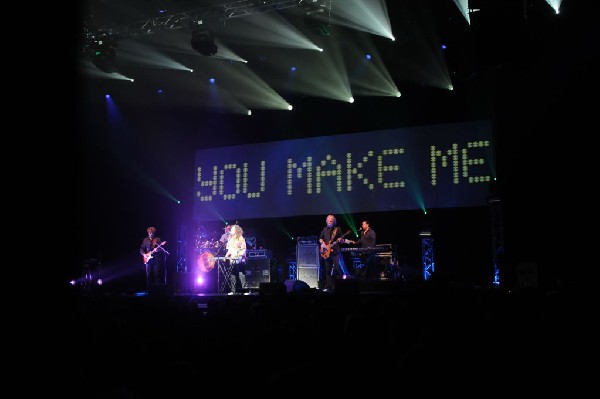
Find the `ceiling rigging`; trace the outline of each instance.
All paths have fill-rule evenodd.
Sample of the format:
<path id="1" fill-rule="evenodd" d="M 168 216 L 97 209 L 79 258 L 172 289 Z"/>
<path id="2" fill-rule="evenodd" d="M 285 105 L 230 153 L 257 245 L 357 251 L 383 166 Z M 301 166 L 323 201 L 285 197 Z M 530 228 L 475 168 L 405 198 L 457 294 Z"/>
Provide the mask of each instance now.
<path id="1" fill-rule="evenodd" d="M 124 25 L 94 29 L 85 27 L 85 47 L 87 48 L 92 44 L 109 37 L 114 40 L 118 40 L 152 34 L 161 31 L 194 27 L 208 19 L 221 20 L 251 16 L 251 15 L 281 10 L 294 7 L 304 6 L 309 14 L 330 9 L 332 0 L 240 0 L 221 4 L 208 6 L 201 8 L 138 21 Z"/>

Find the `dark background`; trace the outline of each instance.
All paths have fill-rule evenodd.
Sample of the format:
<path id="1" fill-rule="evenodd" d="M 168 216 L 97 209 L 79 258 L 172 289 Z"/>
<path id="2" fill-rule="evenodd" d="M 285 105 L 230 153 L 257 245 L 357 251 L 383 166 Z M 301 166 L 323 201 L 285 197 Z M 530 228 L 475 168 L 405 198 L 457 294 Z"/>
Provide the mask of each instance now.
<path id="1" fill-rule="evenodd" d="M 154 89 L 136 86 L 129 101 L 120 102 L 119 111 L 128 142 L 109 141 L 107 113 L 100 94 L 111 88 L 104 82 L 89 79 L 74 66 L 73 75 L 77 77 L 73 94 L 75 115 L 67 123 L 75 132 L 67 150 L 54 157 L 65 183 L 68 221 L 74 221 L 66 234 L 70 249 L 64 277 L 77 275 L 85 259 L 99 258 L 105 270 L 121 270 L 123 279 L 134 279 L 140 265 L 138 248 L 149 224 L 158 227 L 160 237 L 169 241 L 171 268 L 176 262 L 176 241 L 192 241 L 194 228 L 186 203 L 192 200 L 194 149 L 432 124 L 487 119 L 493 121 L 499 182 L 490 189 L 502 199 L 502 222 L 508 266 L 535 262 L 540 273 L 540 282 L 552 286 L 561 281 L 571 281 L 585 277 L 587 265 L 579 244 L 583 224 L 581 204 L 590 204 L 584 186 L 593 154 L 590 143 L 595 128 L 589 124 L 592 108 L 589 98 L 594 77 L 593 25 L 587 23 L 590 15 L 580 2 L 565 0 L 557 16 L 545 1 L 480 1 L 470 6 L 481 10 L 473 15 L 470 29 L 452 2 L 387 2 L 393 31 L 407 51 L 401 52 L 387 41 L 376 39 L 381 55 L 401 91 L 402 98 L 361 97 L 352 107 L 340 102 L 303 95 L 293 97 L 294 111 L 256 111 L 251 117 L 234 115 L 184 103 L 185 95 L 170 103 L 135 102 Z M 393 243 L 409 265 L 419 268 L 421 252 L 419 230 L 430 226 L 435 238 L 436 272 L 448 279 L 489 286 L 492 272 L 492 225 L 489 207 L 470 209 L 433 209 L 426 215 L 412 210 L 349 216 L 357 226 L 366 216 L 378 234 L 378 243 Z M 430 12 L 437 33 L 450 49 L 445 55 L 455 88 L 454 92 L 433 88 L 418 79 L 408 79 L 402 68 L 411 43 L 417 47 L 406 12 L 419 5 Z M 257 220 L 246 214 L 237 221 L 266 248 L 272 249 L 277 263 L 284 265 L 296 245 L 289 237 L 317 235 L 324 224 L 325 215 Z M 88 17 L 88 9 L 80 9 L 74 37 L 81 37 L 82 21 Z M 80 38 L 71 51 L 77 60 L 80 56 Z M 338 220 L 344 229 L 347 222 L 338 214 Z M 183 201 L 176 204 L 165 192 Z M 97 8 L 107 3 L 93 2 Z M 211 231 L 223 226 L 208 226 Z M 335 32 L 328 40 L 336 40 Z"/>

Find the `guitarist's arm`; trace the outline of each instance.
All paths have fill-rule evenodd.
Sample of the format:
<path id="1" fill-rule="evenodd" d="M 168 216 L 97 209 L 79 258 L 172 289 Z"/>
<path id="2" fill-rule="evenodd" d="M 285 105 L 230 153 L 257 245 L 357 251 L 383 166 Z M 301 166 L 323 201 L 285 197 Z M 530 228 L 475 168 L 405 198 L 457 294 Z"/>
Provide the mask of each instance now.
<path id="1" fill-rule="evenodd" d="M 331 246 L 339 246 L 340 243 L 344 243 L 345 241 L 345 237 L 349 232 L 344 233 L 346 234 L 342 234 L 342 230 L 340 227 L 336 227 L 337 231 L 336 230 L 335 235 L 332 239 Z"/>
<path id="2" fill-rule="evenodd" d="M 146 250 L 146 246 L 145 244 L 146 240 L 145 238 L 142 242 L 142 243 L 139 250 L 140 255 L 144 256 L 145 255 L 147 251 Z"/>
<path id="3" fill-rule="evenodd" d="M 324 238 L 324 234 L 323 231 L 322 231 L 319 238 L 319 242 L 321 247 L 321 253 L 326 247 L 327 249 L 327 243 Z"/>
<path id="4" fill-rule="evenodd" d="M 323 229 L 320 234 L 319 238 L 319 242 L 320 242 L 322 248 L 326 248 L 330 243 L 325 240 L 325 236 L 326 228 L 323 228 Z M 335 237 L 335 231 L 334 229 L 333 237 Z"/>
<path id="5" fill-rule="evenodd" d="M 148 259 L 148 253 L 151 252 L 147 250 L 147 246 L 146 243 L 147 239 L 144 239 L 140 247 L 139 252 L 142 258 L 144 265 L 147 263 Z"/>

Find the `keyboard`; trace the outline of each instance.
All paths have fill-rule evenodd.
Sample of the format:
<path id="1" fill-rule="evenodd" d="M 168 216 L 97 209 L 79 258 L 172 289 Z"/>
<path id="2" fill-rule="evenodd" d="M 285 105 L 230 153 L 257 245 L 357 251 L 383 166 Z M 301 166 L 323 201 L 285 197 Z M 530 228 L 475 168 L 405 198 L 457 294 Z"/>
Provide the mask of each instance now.
<path id="1" fill-rule="evenodd" d="M 349 247 L 341 248 L 342 253 L 343 252 L 385 252 L 391 250 L 388 248 L 375 246 L 377 247 Z"/>

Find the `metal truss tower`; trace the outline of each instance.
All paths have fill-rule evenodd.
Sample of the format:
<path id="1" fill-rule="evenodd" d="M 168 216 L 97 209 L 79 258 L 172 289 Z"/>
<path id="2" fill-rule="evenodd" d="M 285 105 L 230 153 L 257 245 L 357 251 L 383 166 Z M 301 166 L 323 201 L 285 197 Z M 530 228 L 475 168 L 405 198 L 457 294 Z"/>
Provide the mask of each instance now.
<path id="1" fill-rule="evenodd" d="M 177 233 L 177 263 L 176 268 L 177 272 L 188 272 L 187 258 L 186 254 L 187 250 L 187 242 L 186 238 L 187 232 L 187 225 L 179 225 Z"/>
<path id="2" fill-rule="evenodd" d="M 504 256 L 504 238 L 503 221 L 502 202 L 500 198 L 496 197 L 490 197 L 488 200 L 488 204 L 490 209 L 492 242 L 493 266 L 493 277 L 492 284 L 497 287 L 501 285 L 501 278 L 500 274 L 502 266 L 502 260 Z"/>
<path id="3" fill-rule="evenodd" d="M 291 280 L 296 280 L 297 278 L 297 262 L 291 261 L 289 261 L 288 264 L 288 278 Z"/>
<path id="4" fill-rule="evenodd" d="M 434 255 L 434 240 L 431 236 L 431 232 L 427 231 L 424 231 L 419 234 L 421 238 L 422 253 L 422 257 L 423 275 L 425 281 L 429 280 L 435 268 Z"/>

